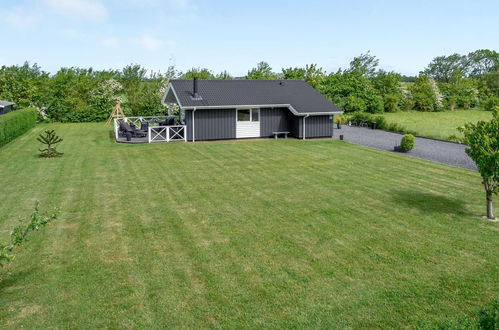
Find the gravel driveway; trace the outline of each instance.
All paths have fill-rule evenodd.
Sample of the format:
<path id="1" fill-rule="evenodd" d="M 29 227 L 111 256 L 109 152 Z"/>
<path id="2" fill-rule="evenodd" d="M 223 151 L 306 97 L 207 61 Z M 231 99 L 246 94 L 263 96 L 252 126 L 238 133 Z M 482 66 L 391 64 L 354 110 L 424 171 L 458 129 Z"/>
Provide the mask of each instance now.
<path id="1" fill-rule="evenodd" d="M 466 146 L 461 144 L 447 142 L 424 138 L 415 137 L 415 148 L 405 155 L 432 161 L 438 162 L 449 165 L 474 170 L 478 169 L 474 163 L 465 152 Z M 394 146 L 399 145 L 402 135 L 381 130 L 373 130 L 368 128 L 354 127 L 343 125 L 341 129 L 334 129 L 334 138 L 339 140 L 339 135 L 343 133 L 345 141 L 382 150 L 393 151 Z"/>

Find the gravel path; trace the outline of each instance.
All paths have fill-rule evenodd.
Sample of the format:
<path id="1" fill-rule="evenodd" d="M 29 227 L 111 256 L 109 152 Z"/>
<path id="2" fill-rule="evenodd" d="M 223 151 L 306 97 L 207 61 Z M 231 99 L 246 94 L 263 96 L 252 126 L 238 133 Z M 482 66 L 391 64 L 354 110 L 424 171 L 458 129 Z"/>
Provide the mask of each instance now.
<path id="1" fill-rule="evenodd" d="M 431 139 L 416 137 L 415 142 L 415 148 L 405 155 L 432 161 L 438 162 L 449 165 L 474 170 L 478 169 L 474 163 L 465 152 L 466 146 L 460 144 L 449 142 L 439 141 Z M 334 134 L 334 139 L 339 139 L 339 135 L 343 133 L 345 141 L 382 150 L 393 151 L 394 146 L 399 145 L 402 135 L 400 134 L 388 132 L 380 130 L 373 130 L 368 128 L 352 127 L 343 125 L 341 129 L 335 129 Z"/>

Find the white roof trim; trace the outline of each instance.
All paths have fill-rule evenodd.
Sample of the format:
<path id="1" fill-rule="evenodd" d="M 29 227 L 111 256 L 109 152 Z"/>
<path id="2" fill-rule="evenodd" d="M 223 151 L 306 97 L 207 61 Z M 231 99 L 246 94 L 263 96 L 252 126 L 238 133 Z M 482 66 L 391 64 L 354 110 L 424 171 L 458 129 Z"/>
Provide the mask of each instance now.
<path id="1" fill-rule="evenodd" d="M 207 106 L 191 106 L 183 107 L 183 110 L 191 110 L 195 108 L 196 110 L 205 109 L 230 109 L 239 108 L 237 109 L 244 108 L 263 108 L 267 107 L 271 108 L 280 107 L 285 107 L 289 109 L 294 115 L 299 116 L 306 116 L 323 115 L 342 114 L 344 111 L 330 112 L 321 112 L 301 113 L 297 111 L 289 104 L 255 104 L 253 105 L 229 105 Z"/>
<path id="2" fill-rule="evenodd" d="M 168 104 L 165 101 L 166 97 L 171 89 L 177 102 L 177 103 L 181 109 L 183 108 L 175 91 L 172 84 L 169 81 L 168 86 L 168 87 L 163 96 L 161 102 L 164 105 Z"/>

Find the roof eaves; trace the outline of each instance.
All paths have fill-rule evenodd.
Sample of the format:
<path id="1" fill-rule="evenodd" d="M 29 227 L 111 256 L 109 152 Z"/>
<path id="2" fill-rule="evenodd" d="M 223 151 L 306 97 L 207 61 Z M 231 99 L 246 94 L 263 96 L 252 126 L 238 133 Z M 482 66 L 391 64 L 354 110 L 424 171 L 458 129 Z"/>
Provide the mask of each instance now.
<path id="1" fill-rule="evenodd" d="M 310 116 L 319 115 L 326 115 L 341 114 L 344 112 L 342 111 L 318 112 L 313 112 L 301 113 L 297 111 L 293 108 L 291 104 L 250 104 L 246 105 L 227 105 L 205 106 L 186 106 L 182 109 L 187 110 L 192 110 L 195 108 L 196 110 L 209 109 L 230 109 L 239 108 L 237 109 L 244 108 L 255 108 L 276 107 L 285 107 L 289 109 L 294 115 L 299 116 L 312 115 Z"/>

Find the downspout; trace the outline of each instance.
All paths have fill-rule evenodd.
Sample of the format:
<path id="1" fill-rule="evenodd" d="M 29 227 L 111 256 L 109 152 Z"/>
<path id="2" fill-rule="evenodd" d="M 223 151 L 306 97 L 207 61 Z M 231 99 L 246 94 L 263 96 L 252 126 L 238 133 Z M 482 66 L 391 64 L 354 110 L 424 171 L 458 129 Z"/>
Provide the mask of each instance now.
<path id="1" fill-rule="evenodd" d="M 194 106 L 192 114 L 192 142 L 195 142 L 195 113 L 196 109 Z"/>
<path id="2" fill-rule="evenodd" d="M 303 130 L 302 128 L 303 138 L 301 139 L 305 140 L 306 138 L 306 130 L 305 126 L 306 127 L 305 123 L 306 123 L 305 119 L 310 116 L 308 115 L 310 114 L 308 114 L 304 116 L 303 119 Z"/>

